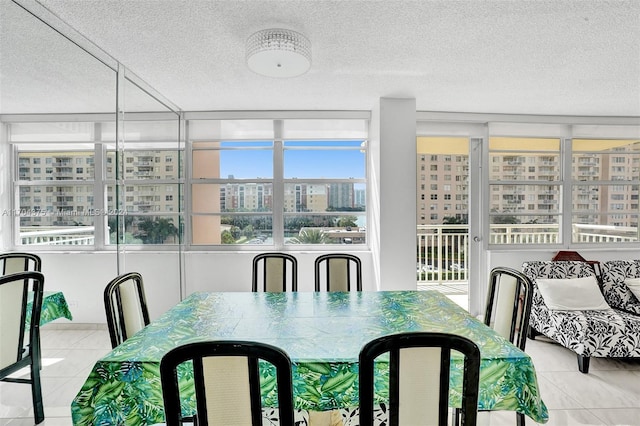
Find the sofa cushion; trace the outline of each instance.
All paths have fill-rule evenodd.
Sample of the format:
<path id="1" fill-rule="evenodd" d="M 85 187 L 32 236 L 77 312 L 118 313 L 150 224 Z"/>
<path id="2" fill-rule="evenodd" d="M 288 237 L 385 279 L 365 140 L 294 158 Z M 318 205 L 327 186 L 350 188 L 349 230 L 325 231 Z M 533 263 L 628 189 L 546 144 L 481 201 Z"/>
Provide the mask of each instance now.
<path id="1" fill-rule="evenodd" d="M 624 283 L 636 297 L 636 298 L 640 300 L 640 278 L 629 278 L 624 281 Z"/>
<path id="2" fill-rule="evenodd" d="M 640 260 L 618 260 L 614 261 L 607 261 L 602 263 L 602 288 L 604 296 L 608 304 L 613 308 L 620 309 L 640 315 L 640 300 L 625 283 L 626 279 L 640 278 Z"/>
<path id="3" fill-rule="evenodd" d="M 574 278 L 555 279 L 543 278 L 537 278 L 536 283 L 549 310 L 603 310 L 610 309 L 601 292 L 595 276 L 586 276 L 588 277 Z"/>

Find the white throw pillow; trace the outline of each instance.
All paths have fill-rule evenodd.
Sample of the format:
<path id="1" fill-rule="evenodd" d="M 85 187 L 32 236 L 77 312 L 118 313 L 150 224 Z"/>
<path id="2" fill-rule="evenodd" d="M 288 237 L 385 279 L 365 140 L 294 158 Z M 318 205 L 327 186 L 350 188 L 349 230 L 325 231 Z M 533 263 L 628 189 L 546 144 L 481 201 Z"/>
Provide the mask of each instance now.
<path id="1" fill-rule="evenodd" d="M 625 284 L 636 297 L 636 298 L 640 300 L 640 278 L 629 278 L 624 281 Z"/>
<path id="2" fill-rule="evenodd" d="M 605 310 L 611 308 L 606 302 L 599 288 L 597 280 L 595 276 L 587 276 L 589 277 L 564 279 L 551 279 L 537 278 L 536 283 L 546 304 L 550 310 Z"/>

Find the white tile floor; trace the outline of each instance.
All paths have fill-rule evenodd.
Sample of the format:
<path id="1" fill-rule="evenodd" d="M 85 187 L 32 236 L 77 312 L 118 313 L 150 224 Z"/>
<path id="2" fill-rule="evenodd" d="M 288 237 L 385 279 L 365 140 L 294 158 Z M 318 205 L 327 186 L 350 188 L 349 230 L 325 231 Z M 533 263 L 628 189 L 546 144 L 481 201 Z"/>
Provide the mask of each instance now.
<path id="1" fill-rule="evenodd" d="M 586 375 L 578 372 L 576 358 L 573 353 L 539 336 L 535 341 L 528 340 L 527 349 L 535 364 L 542 396 L 550 412 L 549 426 L 593 425 L 640 426 L 640 360 L 591 359 L 590 373 Z M 45 404 L 45 426 L 71 426 L 70 404 L 86 378 L 94 362 L 110 350 L 108 333 L 104 326 L 88 326 L 82 329 L 68 325 L 48 324 L 42 328 L 43 366 L 43 396 Z M 34 425 L 29 385 L 0 383 L 0 426 Z M 481 413 L 479 424 L 484 425 L 498 426 L 515 424 L 515 415 L 510 412 Z M 536 423 L 527 418 L 528 426 Z"/>

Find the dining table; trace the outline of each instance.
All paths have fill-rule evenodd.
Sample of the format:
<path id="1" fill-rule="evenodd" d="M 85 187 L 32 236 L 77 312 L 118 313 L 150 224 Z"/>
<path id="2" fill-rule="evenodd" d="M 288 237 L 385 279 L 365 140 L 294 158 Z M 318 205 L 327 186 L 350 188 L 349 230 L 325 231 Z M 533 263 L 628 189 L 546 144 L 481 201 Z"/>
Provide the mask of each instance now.
<path id="1" fill-rule="evenodd" d="M 44 291 L 41 310 L 40 324 L 41 326 L 60 318 L 65 318 L 69 320 L 73 319 L 68 303 L 62 291 Z M 30 299 L 28 303 L 27 313 L 25 322 L 27 330 L 31 322 L 32 302 L 32 294 L 30 294 Z"/>
<path id="2" fill-rule="evenodd" d="M 478 410 L 513 410 L 523 413 L 538 423 L 547 423 L 548 411 L 541 397 L 534 365 L 529 356 L 444 295 L 436 291 L 362 291 L 358 292 L 195 292 L 97 361 L 71 404 L 73 425 L 121 424 L 129 426 L 150 425 L 164 422 L 163 403 L 159 367 L 162 356 L 179 345 L 206 340 L 242 340 L 262 342 L 282 348 L 291 357 L 296 421 L 302 424 L 320 424 L 319 418 L 346 425 L 357 425 L 358 389 L 358 356 L 363 344 L 380 336 L 415 331 L 455 333 L 469 338 L 480 347 L 481 358 Z M 388 385 L 385 368 L 377 368 L 375 401 L 379 408 L 376 413 L 377 424 L 384 424 L 388 399 Z M 185 415 L 195 413 L 191 374 L 184 369 L 178 372 Z M 460 407 L 462 359 L 453 357 L 451 380 L 450 407 Z M 263 417 L 271 419 L 277 411 L 277 399 L 264 387 L 262 394 Z M 261 373 L 266 384 L 274 369 L 263 364 Z"/>

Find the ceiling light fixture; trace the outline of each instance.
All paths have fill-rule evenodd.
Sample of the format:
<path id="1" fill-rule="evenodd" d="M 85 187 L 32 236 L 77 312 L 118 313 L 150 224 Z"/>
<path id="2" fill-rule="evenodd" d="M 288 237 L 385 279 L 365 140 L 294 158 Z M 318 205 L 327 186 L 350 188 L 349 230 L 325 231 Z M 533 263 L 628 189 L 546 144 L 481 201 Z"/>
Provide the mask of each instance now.
<path id="1" fill-rule="evenodd" d="M 246 56 L 247 66 L 255 73 L 269 77 L 284 78 L 295 77 L 307 72 L 311 65 L 311 43 L 305 36 L 295 31 L 284 29 L 266 29 L 254 33 L 246 41 Z"/>

